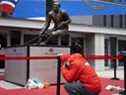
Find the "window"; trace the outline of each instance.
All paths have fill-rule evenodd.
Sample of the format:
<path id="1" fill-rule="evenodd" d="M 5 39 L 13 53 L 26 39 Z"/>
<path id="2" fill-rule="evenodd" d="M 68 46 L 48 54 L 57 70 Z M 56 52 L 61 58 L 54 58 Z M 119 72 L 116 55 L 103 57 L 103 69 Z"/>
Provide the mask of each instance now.
<path id="1" fill-rule="evenodd" d="M 125 29 L 126 27 L 126 14 L 125 17 L 125 24 L 124 22 L 125 25 Z"/>
<path id="2" fill-rule="evenodd" d="M 24 43 L 28 43 L 26 42 L 30 41 L 36 37 L 37 37 L 37 35 L 27 34 L 25 35 L 24 36 Z M 36 42 L 37 40 L 37 39 L 33 41 L 29 44 Z"/>
<path id="3" fill-rule="evenodd" d="M 1 47 L 6 47 L 7 46 L 7 42 L 6 35 L 0 35 L 0 43 Z"/>
<path id="4" fill-rule="evenodd" d="M 51 37 L 46 43 L 46 45 L 58 45 L 58 35 Z"/>
<path id="5" fill-rule="evenodd" d="M 67 34 L 62 36 L 61 37 L 61 45 L 64 46 L 69 46 L 69 35 Z"/>
<path id="6" fill-rule="evenodd" d="M 111 27 L 115 26 L 114 25 L 114 15 L 111 15 Z"/>
<path id="7" fill-rule="evenodd" d="M 126 40 L 118 40 L 118 53 L 120 53 L 120 51 L 126 50 Z M 119 66 L 123 66 L 123 61 L 119 61 L 119 65 L 118 63 Z"/>
<path id="8" fill-rule="evenodd" d="M 12 31 L 10 32 L 11 40 L 11 46 L 20 45 L 20 41 L 21 35 L 20 31 Z"/>
<path id="9" fill-rule="evenodd" d="M 121 29 L 123 26 L 123 16 L 121 15 L 119 17 L 119 22 L 120 20 L 119 24 Z"/>
<path id="10" fill-rule="evenodd" d="M 105 55 L 108 55 L 109 53 L 109 40 L 107 39 L 105 39 Z M 107 59 L 105 59 L 105 64 L 103 65 L 108 66 L 109 66 L 109 60 Z"/>
<path id="11" fill-rule="evenodd" d="M 105 14 L 103 17 L 103 24 L 105 28 L 106 26 L 107 23 L 106 22 L 107 18 Z"/>

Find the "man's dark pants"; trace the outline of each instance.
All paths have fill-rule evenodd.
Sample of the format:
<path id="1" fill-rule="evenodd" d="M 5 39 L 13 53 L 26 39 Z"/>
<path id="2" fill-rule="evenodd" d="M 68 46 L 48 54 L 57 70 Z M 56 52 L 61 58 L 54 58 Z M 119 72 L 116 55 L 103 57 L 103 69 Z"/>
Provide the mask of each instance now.
<path id="1" fill-rule="evenodd" d="M 64 86 L 64 87 L 69 94 L 70 95 L 97 95 L 99 94 L 95 94 L 90 91 L 83 86 L 80 82 L 74 82 L 70 83 L 66 83 Z"/>

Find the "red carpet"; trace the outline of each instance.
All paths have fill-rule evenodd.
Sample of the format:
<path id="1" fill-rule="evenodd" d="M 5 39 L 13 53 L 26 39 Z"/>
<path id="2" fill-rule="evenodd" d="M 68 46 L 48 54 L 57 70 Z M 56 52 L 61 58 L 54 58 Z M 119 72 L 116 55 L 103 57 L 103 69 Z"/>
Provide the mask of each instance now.
<path id="1" fill-rule="evenodd" d="M 2 88 L 0 88 L 0 95 L 56 95 L 56 86 L 51 86 L 51 87 L 44 89 L 34 89 L 30 90 L 26 89 L 10 90 L 6 90 Z M 115 85 L 123 87 L 123 83 L 124 84 L 122 80 L 116 81 L 104 78 L 100 79 L 102 80 L 102 90 L 100 94 L 101 95 L 111 95 L 113 94 L 109 91 L 105 90 L 105 88 L 106 86 L 112 84 L 110 85 Z M 68 95 L 64 89 L 62 84 L 61 89 L 61 95 Z M 3 79 L 1 76 L 0 79 Z"/>
<path id="2" fill-rule="evenodd" d="M 105 78 L 100 79 L 102 80 L 102 90 L 100 94 L 101 95 L 112 95 L 112 92 L 105 90 L 105 87 L 108 85 L 113 85 L 117 86 L 124 87 L 124 81 L 122 80 L 113 80 Z"/>

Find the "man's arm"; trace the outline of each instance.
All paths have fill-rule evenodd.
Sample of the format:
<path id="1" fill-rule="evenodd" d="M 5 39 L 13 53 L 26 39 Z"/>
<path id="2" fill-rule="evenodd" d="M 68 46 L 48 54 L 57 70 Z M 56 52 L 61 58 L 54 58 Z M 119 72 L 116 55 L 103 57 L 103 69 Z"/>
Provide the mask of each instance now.
<path id="1" fill-rule="evenodd" d="M 39 34 L 41 35 L 45 33 L 50 25 L 51 19 L 51 14 L 48 14 L 48 17 L 46 18 L 46 22 L 43 28 L 42 27 L 42 32 Z"/>
<path id="2" fill-rule="evenodd" d="M 63 17 L 64 21 L 63 21 L 56 27 L 54 31 L 58 29 L 64 25 L 69 25 L 67 24 L 71 23 L 71 20 L 69 16 L 66 12 L 63 12 L 62 14 L 64 18 Z"/>
<path id="3" fill-rule="evenodd" d="M 72 82 L 77 80 L 78 79 L 80 70 L 79 71 L 79 66 L 78 66 L 74 64 L 70 65 L 71 64 L 64 64 L 61 69 L 63 76 L 67 82 Z"/>
<path id="4" fill-rule="evenodd" d="M 61 22 L 61 23 L 58 27 L 60 28 L 62 26 L 70 23 L 71 21 L 69 18 L 68 20 Z"/>
<path id="5" fill-rule="evenodd" d="M 63 24 L 67 24 L 71 23 L 71 20 L 69 16 L 66 12 L 63 12 L 63 13 L 65 20 L 64 22 L 63 20 Z"/>

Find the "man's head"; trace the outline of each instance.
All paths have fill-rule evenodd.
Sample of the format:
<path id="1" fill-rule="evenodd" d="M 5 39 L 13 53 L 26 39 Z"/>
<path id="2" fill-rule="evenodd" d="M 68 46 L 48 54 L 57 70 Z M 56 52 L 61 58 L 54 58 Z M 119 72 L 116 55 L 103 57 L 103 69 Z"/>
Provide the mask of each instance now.
<path id="1" fill-rule="evenodd" d="M 59 12 L 60 5 L 58 4 L 53 4 L 53 11 L 57 13 Z"/>
<path id="2" fill-rule="evenodd" d="M 73 50 L 72 55 L 74 53 L 78 53 L 83 54 L 82 49 L 83 49 L 81 45 L 77 42 L 75 41 L 73 45 L 71 45 L 71 49 Z"/>

